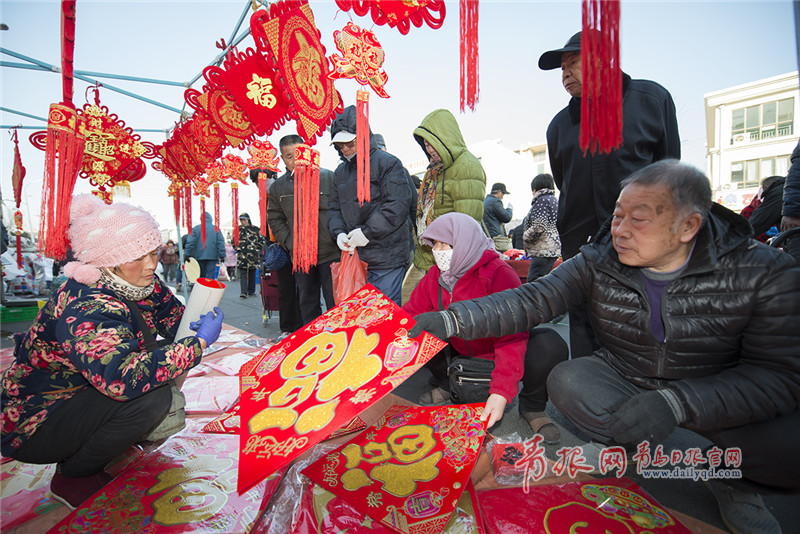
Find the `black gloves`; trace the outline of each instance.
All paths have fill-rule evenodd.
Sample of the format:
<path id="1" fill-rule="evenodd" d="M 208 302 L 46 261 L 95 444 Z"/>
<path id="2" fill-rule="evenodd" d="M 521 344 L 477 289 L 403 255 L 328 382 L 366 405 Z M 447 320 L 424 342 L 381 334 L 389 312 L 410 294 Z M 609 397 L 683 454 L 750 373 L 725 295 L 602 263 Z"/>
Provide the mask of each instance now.
<path id="1" fill-rule="evenodd" d="M 452 313 L 446 311 L 436 312 L 429 312 L 420 314 L 414 317 L 416 324 L 409 332 L 409 337 L 414 338 L 420 335 L 425 331 L 444 341 L 458 332 L 456 320 Z"/>
<path id="2" fill-rule="evenodd" d="M 631 398 L 621 405 L 612 415 L 612 422 L 610 426 L 611 435 L 615 442 L 624 445 L 637 445 L 646 440 L 653 444 L 659 443 L 669 436 L 675 429 L 679 422 L 670 404 L 664 394 L 654 390 L 639 394 Z M 672 395 L 671 391 L 666 394 Z"/>

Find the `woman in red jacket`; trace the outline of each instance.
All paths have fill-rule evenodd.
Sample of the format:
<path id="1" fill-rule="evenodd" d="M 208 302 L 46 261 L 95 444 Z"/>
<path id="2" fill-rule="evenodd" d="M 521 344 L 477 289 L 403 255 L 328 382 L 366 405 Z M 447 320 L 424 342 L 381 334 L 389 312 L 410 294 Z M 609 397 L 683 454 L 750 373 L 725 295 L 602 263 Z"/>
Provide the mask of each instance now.
<path id="1" fill-rule="evenodd" d="M 471 217 L 462 213 L 452 212 L 435 219 L 421 237 L 422 241 L 432 247 L 435 263 L 415 289 L 403 309 L 413 315 L 448 308 L 451 302 L 472 299 L 519 286 L 521 281 L 515 271 L 503 261 L 495 250 L 493 241 L 484 234 L 479 224 Z M 557 332 L 548 328 L 537 327 L 527 332 L 495 338 L 486 338 L 468 341 L 453 337 L 449 339 L 453 353 L 495 361 L 482 420 L 489 419 L 489 427 L 502 418 L 506 405 L 512 402 L 519 390 L 519 381 L 523 382 L 519 403 L 520 414 L 529 424 L 534 432 L 541 434 L 547 442 L 557 442 L 560 437 L 560 430 L 544 413 L 547 398 L 546 379 L 554 365 L 568 358 L 568 346 Z M 437 403 L 449 400 L 449 387 L 447 375 L 447 363 L 444 353 L 440 353 L 427 365 L 433 376 L 430 381 L 431 390 L 424 394 L 421 403 Z"/>

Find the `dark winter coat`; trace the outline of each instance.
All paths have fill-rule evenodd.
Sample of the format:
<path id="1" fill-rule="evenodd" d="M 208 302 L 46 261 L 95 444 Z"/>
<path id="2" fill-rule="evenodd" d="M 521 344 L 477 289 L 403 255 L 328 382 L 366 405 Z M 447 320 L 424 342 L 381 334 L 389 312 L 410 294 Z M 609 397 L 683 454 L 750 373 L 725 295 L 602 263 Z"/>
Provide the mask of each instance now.
<path id="1" fill-rule="evenodd" d="M 512 208 L 505 208 L 501 200 L 490 193 L 484 199 L 483 222 L 490 237 L 501 236 L 506 236 L 508 235 L 505 229 L 504 223 L 510 222 L 513 214 Z"/>
<path id="2" fill-rule="evenodd" d="M 247 269 L 252 270 L 260 268 L 262 264 L 262 260 L 266 245 L 266 238 L 261 234 L 260 227 L 250 224 L 249 226 L 239 226 L 239 239 L 238 244 L 235 248 L 236 252 L 236 257 L 235 264 L 240 269 Z"/>
<path id="3" fill-rule="evenodd" d="M 524 226 L 523 242 L 526 254 L 533 257 L 556 258 L 561 255 L 561 243 L 557 228 L 557 209 L 558 203 L 554 195 L 554 191 L 550 189 L 540 189 L 534 193 L 531 208 L 523 222 Z"/>
<path id="4" fill-rule="evenodd" d="M 552 174 L 559 191 L 558 229 L 561 237 L 563 258 L 573 257 L 590 236 L 594 236 L 613 211 L 620 189 L 620 182 L 632 173 L 656 161 L 669 158 L 680 159 L 680 140 L 674 103 L 670 94 L 663 86 L 648 80 L 632 80 L 626 73 L 623 77 L 623 145 L 609 154 L 587 152 L 585 156 L 579 145 L 581 102 L 580 98 L 572 98 L 567 106 L 554 117 L 547 129 L 547 142 Z"/>
<path id="5" fill-rule="evenodd" d="M 199 224 L 193 227 L 191 235 L 188 239 L 185 252 L 185 257 L 193 257 L 197 260 L 215 260 L 223 263 L 226 256 L 225 241 L 222 232 L 215 229 L 213 219 L 210 213 L 206 212 L 204 216 L 206 227 L 206 238 L 204 243 L 201 243 L 201 225 Z"/>
<path id="6" fill-rule="evenodd" d="M 294 174 L 287 172 L 275 181 L 270 188 L 268 211 L 269 224 L 275 238 L 291 255 L 294 247 L 294 213 L 295 185 Z M 320 169 L 319 186 L 319 208 L 318 231 L 317 263 L 321 263 L 338 260 L 341 253 L 336 243 L 331 237 L 328 228 L 328 206 L 333 176 L 333 172 L 326 169 Z"/>
<path id="7" fill-rule="evenodd" d="M 611 243 L 610 224 L 605 224 L 596 241 L 584 247 L 581 253 L 538 280 L 515 289 L 468 302 L 452 303 L 449 309 L 457 316 L 460 334 L 467 339 L 506 335 L 527 330 L 540 323 L 547 322 L 571 308 L 587 304 L 592 324 L 601 348 L 594 353 L 631 382 L 645 388 L 669 387 L 676 391 L 688 414 L 687 428 L 700 431 L 711 431 L 763 421 L 794 412 L 800 405 L 800 328 L 800 268 L 790 255 L 752 240 L 752 231 L 745 219 L 716 204 L 699 231 L 693 253 L 683 273 L 665 287 L 661 309 L 667 338 L 659 344 L 649 329 L 650 313 L 640 269 L 621 265 Z"/>
<path id="8" fill-rule="evenodd" d="M 398 158 L 380 149 L 370 132 L 370 201 L 360 205 L 357 196 L 357 164 L 355 155 L 349 162 L 340 154 L 342 161 L 335 171 L 328 206 L 328 221 L 331 238 L 335 241 L 339 233 L 348 233 L 359 227 L 370 242 L 365 246 L 357 249 L 361 260 L 367 263 L 369 269 L 393 269 L 407 266 L 410 250 L 409 234 L 410 230 L 409 214 L 411 198 L 411 192 L 408 179 L 401 162 Z M 354 106 L 349 106 L 331 124 L 331 138 L 343 130 L 354 133 L 356 129 L 356 111 Z"/>
<path id="9" fill-rule="evenodd" d="M 783 205 L 782 216 L 800 218 L 800 140 L 792 153 L 791 158 L 791 165 L 785 181 L 783 197 Z"/>

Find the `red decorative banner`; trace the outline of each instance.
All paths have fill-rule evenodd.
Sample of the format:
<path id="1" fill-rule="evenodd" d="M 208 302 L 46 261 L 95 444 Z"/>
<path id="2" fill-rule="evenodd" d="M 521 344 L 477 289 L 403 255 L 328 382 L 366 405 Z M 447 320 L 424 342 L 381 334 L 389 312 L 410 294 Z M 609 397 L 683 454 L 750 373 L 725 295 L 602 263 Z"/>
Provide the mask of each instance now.
<path id="1" fill-rule="evenodd" d="M 222 68 L 215 66 L 206 67 L 203 74 L 209 86 L 227 91 L 251 122 L 258 135 L 269 135 L 285 123 L 289 115 L 290 101 L 277 71 L 270 66 L 266 58 L 260 53 L 249 47 L 243 52 L 232 52 L 228 54 Z"/>
<path id="2" fill-rule="evenodd" d="M 405 380 L 444 347 L 445 343 L 426 333 L 415 339 L 408 338 L 408 330 L 415 323 L 409 315 L 373 287 L 367 285 L 348 299 L 296 332 L 255 359 L 255 363 L 241 369 L 240 413 L 242 424 L 240 435 L 239 490 L 245 491 L 264 477 L 285 465 L 342 426 Z"/>
<path id="3" fill-rule="evenodd" d="M 416 27 L 421 27 L 423 23 L 434 29 L 440 28 L 443 24 L 446 12 L 444 0 L 416 0 L 412 2 L 392 0 L 336 0 L 337 6 L 344 11 L 352 10 L 357 16 L 364 16 L 369 12 L 375 24 L 382 25 L 387 24 L 391 27 L 395 27 L 404 35 L 408 33 L 412 24 Z"/>
<path id="4" fill-rule="evenodd" d="M 307 467 L 302 473 L 322 487 L 343 498 L 358 510 L 400 532 L 414 534 L 442 532 L 468 482 L 486 433 L 486 423 L 479 420 L 483 408 L 482 404 L 434 407 L 412 407 L 392 417 L 383 417 L 374 425 L 340 448 Z"/>
<path id="5" fill-rule="evenodd" d="M 325 48 L 320 41 L 320 33 L 315 26 L 313 14 L 306 0 L 284 0 L 270 6 L 270 11 L 258 10 L 252 16 L 250 22 L 252 34 L 258 49 L 270 55 L 284 82 L 291 101 L 291 114 L 297 121 L 298 132 L 309 145 L 314 145 L 317 136 L 321 136 L 326 128 L 343 108 L 341 98 L 328 75 L 328 64 Z"/>
<path id="6" fill-rule="evenodd" d="M 670 514 L 654 499 L 628 478 L 615 478 L 539 486 L 535 492 L 526 492 L 520 487 L 486 490 L 478 492 L 479 501 L 488 531 L 495 534 L 510 532 L 575 532 L 576 527 L 588 532 L 603 532 L 611 534 L 642 534 L 656 532 L 667 534 L 689 534 L 689 530 Z"/>
<path id="7" fill-rule="evenodd" d="M 390 96 L 385 92 L 384 86 L 388 80 L 388 76 L 382 68 L 385 56 L 384 52 L 374 33 L 368 30 L 364 30 L 349 21 L 344 29 L 333 33 L 335 43 L 343 56 L 334 55 L 329 56 L 334 68 L 327 74 L 330 79 L 352 78 L 362 85 L 370 85 L 377 94 L 386 99 Z"/>
<path id="8" fill-rule="evenodd" d="M 244 495 L 236 495 L 236 469 L 237 441 L 234 436 L 196 434 L 192 430 L 171 438 L 161 448 L 130 466 L 105 487 L 59 523 L 51 532 L 249 532 L 257 517 L 258 507 L 267 482 L 260 484 Z"/>

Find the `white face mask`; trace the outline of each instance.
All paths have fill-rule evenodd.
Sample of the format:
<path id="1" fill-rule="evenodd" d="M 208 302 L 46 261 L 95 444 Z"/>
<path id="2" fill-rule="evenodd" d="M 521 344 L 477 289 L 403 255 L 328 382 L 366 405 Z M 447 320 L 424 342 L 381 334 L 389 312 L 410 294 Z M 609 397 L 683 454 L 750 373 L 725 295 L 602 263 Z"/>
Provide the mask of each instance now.
<path id="1" fill-rule="evenodd" d="M 453 253 L 452 248 L 447 250 L 434 250 L 432 251 L 435 263 L 441 272 L 443 273 L 449 270 Z"/>
<path id="2" fill-rule="evenodd" d="M 350 161 L 355 157 L 356 153 L 353 153 L 349 156 L 342 154 L 343 157 L 348 161 Z"/>

